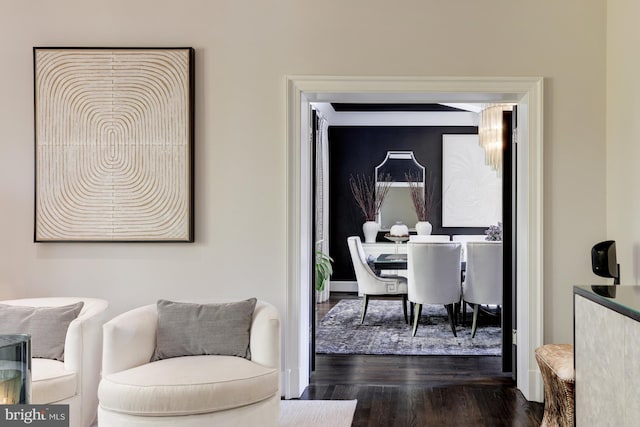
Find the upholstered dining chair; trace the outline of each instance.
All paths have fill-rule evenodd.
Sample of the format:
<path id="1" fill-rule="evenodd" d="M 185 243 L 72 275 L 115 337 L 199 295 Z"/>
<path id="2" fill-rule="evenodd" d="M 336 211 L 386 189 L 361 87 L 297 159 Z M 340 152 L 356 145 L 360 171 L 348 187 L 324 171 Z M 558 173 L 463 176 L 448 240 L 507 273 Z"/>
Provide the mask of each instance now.
<path id="1" fill-rule="evenodd" d="M 102 327 L 108 303 L 103 299 L 74 297 L 42 297 L 0 301 L 0 305 L 11 306 L 6 310 L 0 309 L 2 319 L 0 329 L 5 332 L 4 328 L 17 317 L 21 317 L 20 326 L 28 329 L 14 332 L 31 333 L 32 369 L 31 404 L 69 404 L 69 426 L 74 427 L 89 427 L 94 423 L 98 406 L 97 391 L 100 378 L 100 371 L 102 352 Z M 28 330 L 33 327 L 38 330 Z"/>
<path id="2" fill-rule="evenodd" d="M 192 301 L 159 301 L 155 304 L 142 306 L 116 316 L 104 325 L 102 376 L 98 391 L 99 402 L 98 421 L 100 427 L 134 427 L 157 426 L 173 427 L 228 426 L 278 426 L 280 406 L 280 318 L 277 309 L 268 302 L 253 298 L 243 301 L 204 300 Z"/>
<path id="3" fill-rule="evenodd" d="M 440 304 L 445 305 L 453 335 L 457 336 L 455 324 L 454 304 L 459 302 L 461 289 L 460 258 L 461 243 L 425 242 L 408 242 L 407 246 L 408 278 L 408 298 L 411 304 L 415 304 L 412 334 L 415 337 L 422 309 L 423 304 Z"/>
<path id="4" fill-rule="evenodd" d="M 399 276 L 387 276 L 383 275 L 379 276 L 375 274 L 367 262 L 366 255 L 359 236 L 349 236 L 347 241 L 358 285 L 358 292 L 363 298 L 362 312 L 360 322 L 363 323 L 367 310 L 369 299 L 373 296 L 387 296 L 392 295 L 401 297 L 405 323 L 408 323 L 407 308 L 407 282 L 406 278 Z"/>
<path id="5" fill-rule="evenodd" d="M 486 235 L 482 234 L 483 235 L 453 235 L 451 240 L 455 242 L 459 242 L 462 244 L 461 255 L 461 260 L 465 263 L 467 259 L 466 246 L 467 242 L 471 242 L 486 241 Z"/>
<path id="6" fill-rule="evenodd" d="M 502 305 L 503 273 L 503 247 L 501 242 L 483 241 L 485 242 L 467 242 L 467 259 L 465 280 L 463 284 L 463 301 L 472 305 L 473 309 L 472 338 L 476 335 L 478 314 L 480 305 Z"/>

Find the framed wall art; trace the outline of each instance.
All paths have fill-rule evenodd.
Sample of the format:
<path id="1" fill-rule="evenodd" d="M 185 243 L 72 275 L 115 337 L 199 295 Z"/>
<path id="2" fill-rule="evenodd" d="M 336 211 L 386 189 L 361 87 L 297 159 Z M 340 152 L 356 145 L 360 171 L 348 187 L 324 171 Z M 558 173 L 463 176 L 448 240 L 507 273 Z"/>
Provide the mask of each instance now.
<path id="1" fill-rule="evenodd" d="M 117 242 L 193 242 L 194 54 L 193 48 L 66 48 L 34 47 L 35 148 L 35 205 L 34 242 L 84 241 Z"/>
<path id="2" fill-rule="evenodd" d="M 445 134 L 442 142 L 443 154 L 443 182 L 442 227 L 487 227 L 502 220 L 502 182 L 496 171 L 485 163 L 484 149 L 478 145 L 478 134 Z"/>

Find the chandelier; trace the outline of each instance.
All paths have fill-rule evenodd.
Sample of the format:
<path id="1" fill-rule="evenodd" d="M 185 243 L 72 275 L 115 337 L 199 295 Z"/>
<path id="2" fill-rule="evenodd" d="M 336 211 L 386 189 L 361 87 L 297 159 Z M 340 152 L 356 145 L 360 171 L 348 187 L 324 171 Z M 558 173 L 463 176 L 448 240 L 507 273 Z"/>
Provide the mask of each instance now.
<path id="1" fill-rule="evenodd" d="M 479 136 L 479 144 L 485 151 L 485 163 L 498 173 L 500 177 L 502 169 L 503 137 L 503 111 L 511 111 L 513 108 L 513 104 L 488 104 L 480 113 L 478 132 Z"/>

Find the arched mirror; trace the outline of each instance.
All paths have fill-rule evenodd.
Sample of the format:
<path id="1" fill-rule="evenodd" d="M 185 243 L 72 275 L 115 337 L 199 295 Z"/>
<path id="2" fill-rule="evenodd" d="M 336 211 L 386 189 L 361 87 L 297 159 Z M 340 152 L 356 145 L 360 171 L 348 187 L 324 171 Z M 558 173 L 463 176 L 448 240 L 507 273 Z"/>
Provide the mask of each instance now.
<path id="1" fill-rule="evenodd" d="M 380 209 L 378 220 L 382 231 L 387 231 L 398 221 L 413 229 L 418 220 L 412 200 L 409 182 L 406 176 L 410 176 L 412 180 L 422 192 L 424 197 L 425 179 L 425 168 L 416 160 L 412 151 L 388 151 L 385 160 L 375 168 L 376 191 L 389 184 L 389 188 Z"/>

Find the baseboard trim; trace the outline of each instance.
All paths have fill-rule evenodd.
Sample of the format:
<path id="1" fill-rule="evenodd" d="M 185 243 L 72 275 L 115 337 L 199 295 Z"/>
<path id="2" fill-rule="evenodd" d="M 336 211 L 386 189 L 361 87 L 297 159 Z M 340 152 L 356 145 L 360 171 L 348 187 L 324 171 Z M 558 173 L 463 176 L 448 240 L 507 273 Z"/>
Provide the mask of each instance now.
<path id="1" fill-rule="evenodd" d="M 525 396 L 529 401 L 533 401 L 541 403 L 545 402 L 544 401 L 544 388 L 541 373 L 539 370 L 533 369 L 529 371 L 529 393 Z"/>
<path id="2" fill-rule="evenodd" d="M 358 292 L 358 286 L 356 281 L 330 281 L 330 291 L 335 292 Z"/>

